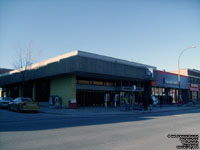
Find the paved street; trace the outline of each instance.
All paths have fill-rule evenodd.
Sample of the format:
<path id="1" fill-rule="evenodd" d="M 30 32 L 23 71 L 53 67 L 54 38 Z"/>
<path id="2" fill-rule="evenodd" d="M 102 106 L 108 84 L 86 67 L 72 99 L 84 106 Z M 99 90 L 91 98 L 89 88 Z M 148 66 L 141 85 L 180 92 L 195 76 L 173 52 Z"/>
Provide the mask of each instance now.
<path id="1" fill-rule="evenodd" d="M 104 114 L 95 116 L 81 117 L 75 117 L 62 114 L 38 113 L 22 113 L 10 112 L 6 110 L 0 110 L 0 150 L 21 150 L 25 149 L 36 150 L 40 149 L 45 150 L 54 150 L 58 149 L 65 150 L 76 150 L 80 149 L 87 150 L 144 150 L 148 149 L 149 150 L 175 150 L 177 145 L 181 145 L 180 139 L 174 138 L 168 138 L 167 134 L 200 134 L 200 109 L 195 109 L 191 110 L 184 110 L 169 112 L 165 112 L 145 114 L 126 114 L 106 115 Z"/>

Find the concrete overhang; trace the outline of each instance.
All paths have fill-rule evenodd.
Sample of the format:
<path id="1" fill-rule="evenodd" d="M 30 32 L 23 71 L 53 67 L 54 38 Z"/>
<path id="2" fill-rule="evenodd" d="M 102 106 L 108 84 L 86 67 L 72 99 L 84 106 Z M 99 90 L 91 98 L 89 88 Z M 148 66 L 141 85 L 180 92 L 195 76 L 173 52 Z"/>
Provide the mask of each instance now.
<path id="1" fill-rule="evenodd" d="M 8 73 L 0 75 L 0 86 L 3 86 L 20 82 L 24 81 L 35 80 L 42 78 L 48 78 L 61 75 L 70 74 L 74 74 L 78 76 L 86 76 L 90 77 L 91 76 L 101 78 L 106 78 L 127 79 L 154 80 L 157 78 L 156 67 L 137 63 L 119 59 L 106 56 L 99 55 L 81 51 L 75 51 L 70 53 L 59 56 L 42 62 L 34 64 L 30 66 L 25 70 L 24 68 L 17 70 L 12 71 Z M 146 74 L 147 68 L 152 68 L 154 76 L 149 78 Z"/>

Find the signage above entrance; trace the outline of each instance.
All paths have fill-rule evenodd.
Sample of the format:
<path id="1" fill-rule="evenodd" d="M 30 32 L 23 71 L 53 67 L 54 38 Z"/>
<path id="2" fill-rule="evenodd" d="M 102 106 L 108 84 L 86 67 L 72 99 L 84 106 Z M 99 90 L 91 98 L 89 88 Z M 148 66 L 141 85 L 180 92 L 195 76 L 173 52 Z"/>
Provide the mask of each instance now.
<path id="1" fill-rule="evenodd" d="M 147 68 L 146 71 L 146 77 L 149 78 L 153 78 L 153 68 Z"/>
<path id="2" fill-rule="evenodd" d="M 178 81 L 168 79 L 164 78 L 163 79 L 163 84 L 169 84 L 178 85 Z"/>
<path id="3" fill-rule="evenodd" d="M 134 91 L 139 92 L 143 92 L 144 90 L 144 88 L 140 87 L 135 87 L 137 86 L 133 87 L 135 86 L 131 87 L 126 87 L 124 86 L 120 88 L 120 91 L 133 92 Z"/>
<path id="4" fill-rule="evenodd" d="M 194 91 L 195 92 L 199 91 L 199 88 L 196 88 L 190 87 L 190 91 Z"/>
<path id="5" fill-rule="evenodd" d="M 197 84 L 190 84 L 190 91 L 199 91 L 200 89 L 199 90 L 199 85 Z"/>
<path id="6" fill-rule="evenodd" d="M 191 84 L 190 87 L 196 88 L 200 87 L 196 84 Z"/>

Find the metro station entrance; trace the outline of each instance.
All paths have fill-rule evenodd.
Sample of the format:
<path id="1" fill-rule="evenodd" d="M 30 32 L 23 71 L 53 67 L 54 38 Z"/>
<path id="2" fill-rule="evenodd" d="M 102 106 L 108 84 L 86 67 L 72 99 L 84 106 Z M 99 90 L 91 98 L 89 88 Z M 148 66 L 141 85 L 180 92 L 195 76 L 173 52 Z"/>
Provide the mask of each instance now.
<path id="1" fill-rule="evenodd" d="M 119 94 L 118 92 L 110 91 L 105 91 L 89 90 L 77 90 L 77 92 L 76 97 L 78 106 L 87 106 L 85 107 L 94 106 L 100 106 L 104 107 L 105 103 L 105 96 L 106 94 L 109 95 L 108 101 L 107 102 L 107 106 L 110 107 L 114 107 L 115 103 L 114 100 L 115 102 L 115 96 L 116 94 L 120 95 Z M 121 105 L 120 104 L 120 100 L 116 101 L 117 106 Z"/>
<path id="2" fill-rule="evenodd" d="M 105 101 L 107 101 L 107 106 L 110 107 L 115 107 L 122 106 L 126 104 L 129 104 L 134 105 L 132 104 L 136 102 L 137 93 L 136 95 L 131 92 L 127 92 L 109 91 L 105 91 L 87 90 L 77 90 L 76 99 L 77 99 L 77 103 L 79 107 L 81 106 L 86 107 L 99 106 L 104 107 L 105 105 Z"/>

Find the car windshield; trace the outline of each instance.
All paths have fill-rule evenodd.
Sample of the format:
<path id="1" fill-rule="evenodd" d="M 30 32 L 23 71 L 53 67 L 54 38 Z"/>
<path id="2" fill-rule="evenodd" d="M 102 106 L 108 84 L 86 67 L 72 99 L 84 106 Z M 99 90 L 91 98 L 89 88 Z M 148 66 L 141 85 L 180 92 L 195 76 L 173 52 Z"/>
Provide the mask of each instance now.
<path id="1" fill-rule="evenodd" d="M 29 98 L 21 98 L 23 102 L 30 102 L 33 101 Z"/>

